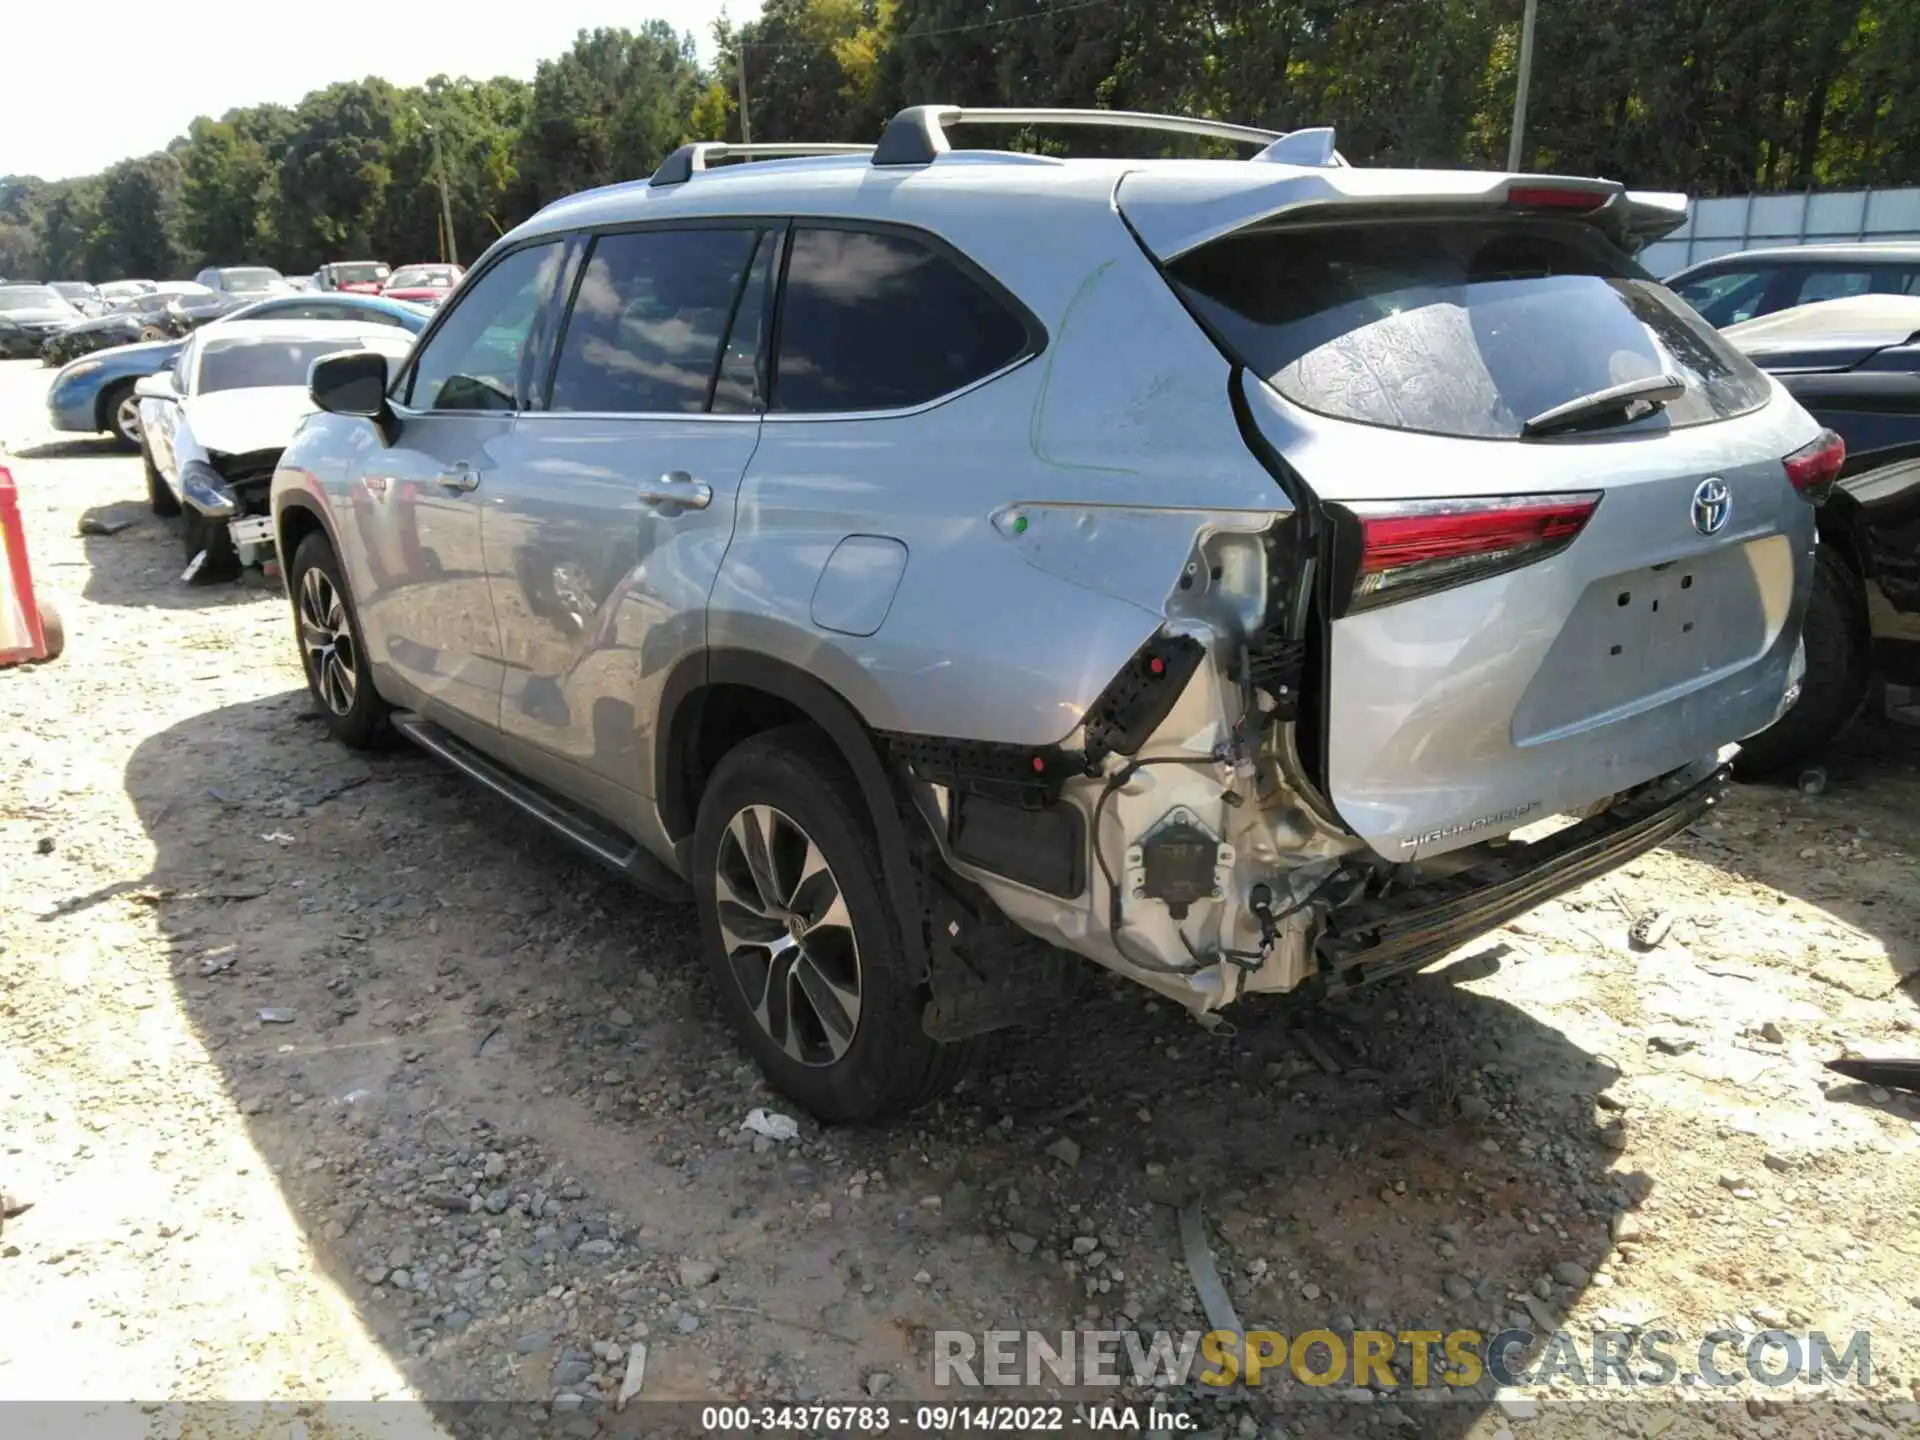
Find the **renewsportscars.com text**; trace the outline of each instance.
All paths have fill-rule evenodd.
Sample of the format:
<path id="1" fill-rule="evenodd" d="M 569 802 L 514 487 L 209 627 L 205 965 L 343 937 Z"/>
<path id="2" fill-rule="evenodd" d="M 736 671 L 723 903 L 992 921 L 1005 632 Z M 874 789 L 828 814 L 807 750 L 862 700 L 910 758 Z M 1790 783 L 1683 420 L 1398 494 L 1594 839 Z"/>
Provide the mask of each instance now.
<path id="1" fill-rule="evenodd" d="M 1500 1386 L 1540 1385 L 1562 1377 L 1574 1384 L 1636 1388 L 1703 1385 L 1716 1388 L 1754 1384 L 1774 1388 L 1794 1383 L 1871 1383 L 1871 1336 L 1858 1330 L 1835 1342 L 1823 1331 L 1708 1332 L 1691 1341 L 1669 1330 L 1571 1332 L 1512 1329 L 1491 1334 L 1474 1330 L 1354 1331 L 1350 1337 L 1322 1328 L 1289 1336 L 1276 1331 L 1155 1332 L 1150 1338 L 1136 1331 L 935 1331 L 933 1384 L 944 1386 L 1147 1385 L 1296 1383 L 1312 1387 L 1351 1385 L 1374 1388 L 1466 1388 L 1489 1378 Z"/>

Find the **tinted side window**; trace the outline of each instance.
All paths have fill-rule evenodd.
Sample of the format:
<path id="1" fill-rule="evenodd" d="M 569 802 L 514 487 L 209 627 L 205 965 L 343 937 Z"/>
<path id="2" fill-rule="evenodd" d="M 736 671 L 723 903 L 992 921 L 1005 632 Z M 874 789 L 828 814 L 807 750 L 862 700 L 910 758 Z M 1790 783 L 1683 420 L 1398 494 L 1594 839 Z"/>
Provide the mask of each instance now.
<path id="1" fill-rule="evenodd" d="M 1736 270 L 1722 272 L 1686 282 L 1677 288 L 1678 295 L 1716 327 L 1723 327 L 1755 316 L 1760 310 L 1775 271 Z"/>
<path id="2" fill-rule="evenodd" d="M 411 372 L 408 403 L 424 409 L 459 410 L 464 409 L 511 410 L 519 407 L 521 356 L 538 315 L 549 296 L 562 259 L 563 245 L 553 242 L 526 247 L 505 257 L 469 288 L 430 339 Z"/>
<path id="3" fill-rule="evenodd" d="M 1803 272 L 1797 290 L 1789 296 L 1789 305 L 1811 303 L 1869 293 L 1872 287 L 1873 274 L 1867 270 L 1814 269 Z"/>
<path id="4" fill-rule="evenodd" d="M 1028 344 L 1027 328 L 1002 300 L 958 264 L 924 241 L 898 233 L 802 227 L 794 231 L 783 291 L 773 402 L 778 411 L 815 413 L 899 408 L 929 401 L 989 375 L 1019 357 Z"/>
<path id="5" fill-rule="evenodd" d="M 638 413 L 700 412 L 706 409 L 727 324 L 751 261 L 758 233 L 750 229 L 670 229 L 607 235 L 596 239 L 563 333 L 548 408 L 554 411 Z"/>

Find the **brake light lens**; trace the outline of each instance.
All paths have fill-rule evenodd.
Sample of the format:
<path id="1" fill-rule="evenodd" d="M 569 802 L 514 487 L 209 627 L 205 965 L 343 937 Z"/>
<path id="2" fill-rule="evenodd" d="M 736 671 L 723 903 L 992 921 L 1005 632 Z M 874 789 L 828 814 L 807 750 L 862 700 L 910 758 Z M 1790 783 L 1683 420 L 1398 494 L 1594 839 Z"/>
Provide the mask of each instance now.
<path id="1" fill-rule="evenodd" d="M 1846 456 L 1845 441 L 1835 432 L 1827 428 L 1811 443 L 1784 458 L 1783 463 L 1789 482 L 1801 496 L 1816 505 L 1823 503 L 1843 468 Z"/>
<path id="2" fill-rule="evenodd" d="M 1591 210 L 1599 208 L 1611 198 L 1611 192 L 1600 192 L 1572 187 L 1517 186 L 1508 189 L 1507 200 L 1510 205 L 1522 207 L 1577 210 Z"/>
<path id="3" fill-rule="evenodd" d="M 1347 506 L 1358 520 L 1361 544 L 1347 613 L 1363 610 L 1467 584 L 1529 565 L 1565 549 L 1589 522 L 1601 499 L 1598 493 L 1503 497 L 1413 502 L 1370 502 Z"/>

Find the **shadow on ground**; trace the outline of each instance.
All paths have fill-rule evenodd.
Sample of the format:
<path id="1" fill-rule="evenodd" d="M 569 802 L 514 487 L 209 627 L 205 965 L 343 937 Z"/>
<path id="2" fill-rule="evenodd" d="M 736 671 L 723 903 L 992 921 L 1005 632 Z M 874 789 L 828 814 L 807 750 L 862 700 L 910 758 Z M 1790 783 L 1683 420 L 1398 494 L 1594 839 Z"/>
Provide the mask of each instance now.
<path id="1" fill-rule="evenodd" d="M 277 584 L 263 579 L 257 571 L 244 572 L 238 581 L 200 586 L 180 579 L 188 560 L 178 521 L 155 516 L 146 501 L 122 501 L 91 507 L 80 518 L 88 572 L 83 591 L 86 600 L 105 605 L 195 610 L 249 602 L 279 592 Z"/>
<path id="2" fill-rule="evenodd" d="M 127 458 L 130 452 L 121 446 L 115 438 L 105 435 L 90 435 L 43 442 L 12 450 L 9 454 L 24 459 L 46 459 Z"/>
<path id="3" fill-rule="evenodd" d="M 1809 956 L 1809 964 L 1829 964 L 1834 982 L 1864 999 L 1920 1005 L 1920 889 L 1913 884 L 1913 856 L 1920 853 L 1920 731 L 1871 713 L 1862 717 L 1817 759 L 1824 786 L 1818 794 L 1806 794 L 1786 780 L 1736 788 L 1728 822 L 1736 826 L 1749 808 L 1755 823 L 1722 839 L 1697 831 L 1677 848 L 1797 897 L 1873 937 L 1885 950 L 1885 965 L 1847 964 L 1844 956 Z"/>
<path id="4" fill-rule="evenodd" d="M 1208 1033 L 1134 987 L 1090 975 L 1083 1000 L 1029 1031 L 997 1035 L 955 1096 L 889 1130 L 822 1132 L 806 1121 L 798 1145 L 745 1145 L 741 1117 L 772 1098 L 720 1023 L 699 969 L 690 914 L 653 904 L 576 857 L 504 804 L 411 752 L 353 755 L 329 741 L 301 692 L 203 713 L 142 742 L 124 780 L 157 855 L 144 887 L 170 945 L 178 996 L 326 1268 L 421 1392 L 437 1399 L 547 1401 L 561 1383 L 588 1397 L 567 1423 L 630 1430 L 591 1390 L 595 1343 L 651 1333 L 650 1397 L 851 1400 L 875 1371 L 892 1377 L 889 1398 L 932 1398 L 933 1331 L 995 1328 L 1205 1330 L 1182 1253 L 1174 1207 L 1198 1202 L 1241 1322 L 1281 1331 L 1541 1328 L 1556 1321 L 1609 1254 L 1608 1217 L 1643 1198 L 1643 1177 L 1617 1173 L 1594 1098 L 1617 1072 L 1518 1010 L 1431 974 L 1315 1011 L 1259 1001 L 1238 1010 L 1238 1030 Z M 1453 1404 L 1343 1405 L 1307 1433 L 1461 1435 L 1488 1403 L 1485 1382 Z M 1269 1420 L 1279 1395 L 1269 1387 L 1193 1401 L 1229 1434 L 1241 1411 Z M 689 1281 L 685 1257 L 712 1259 L 721 1278 Z"/>

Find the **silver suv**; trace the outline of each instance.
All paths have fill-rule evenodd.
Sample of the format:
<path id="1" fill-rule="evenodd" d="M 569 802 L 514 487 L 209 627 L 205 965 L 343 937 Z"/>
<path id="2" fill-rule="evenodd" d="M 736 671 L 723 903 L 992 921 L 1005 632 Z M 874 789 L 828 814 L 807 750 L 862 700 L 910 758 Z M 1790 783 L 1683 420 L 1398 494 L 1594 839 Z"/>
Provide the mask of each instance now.
<path id="1" fill-rule="evenodd" d="M 1178 117 L 920 107 L 898 115 L 877 147 L 686 146 L 651 178 L 558 201 L 501 240 L 466 277 L 402 365 L 362 352 L 315 365 L 316 415 L 283 455 L 272 504 L 309 682 L 337 738 L 361 746 L 393 727 L 657 894 L 694 897 L 716 990 L 774 1085 L 825 1120 L 897 1114 L 951 1081 L 969 1038 L 1070 999 L 1083 955 L 1207 1018 L 1247 993 L 1345 989 L 1409 970 L 1671 837 L 1713 804 L 1730 744 L 1769 725 L 1793 696 L 1819 500 L 1840 461 L 1832 437 L 1629 257 L 1684 216 L 1684 203 L 1592 179 L 1348 168 L 1325 131 L 1276 134 Z M 1070 159 L 948 147 L 949 126 L 1125 124 L 1260 146 L 1248 160 Z"/>

